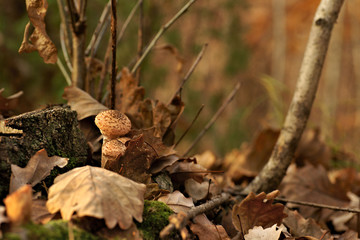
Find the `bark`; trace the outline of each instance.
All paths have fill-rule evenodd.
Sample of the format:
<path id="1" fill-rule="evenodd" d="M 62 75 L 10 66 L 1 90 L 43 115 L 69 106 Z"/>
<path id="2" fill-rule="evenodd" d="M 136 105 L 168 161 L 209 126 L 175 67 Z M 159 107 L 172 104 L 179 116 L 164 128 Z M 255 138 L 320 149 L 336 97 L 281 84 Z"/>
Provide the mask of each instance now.
<path id="1" fill-rule="evenodd" d="M 314 18 L 299 75 L 295 92 L 282 129 L 279 137 L 269 160 L 257 177 L 244 189 L 244 193 L 253 192 L 270 192 L 277 188 L 286 173 L 286 171 L 292 160 L 297 146 L 306 125 L 316 93 L 321 72 L 328 47 L 333 26 L 336 21 L 344 0 L 322 0 L 317 10 Z"/>
<path id="2" fill-rule="evenodd" d="M 10 118 L 4 120 L 6 126 L 15 129 L 22 130 L 22 133 L 5 133 L 0 130 L 0 196 L 2 200 L 8 193 L 8 188 L 11 171 L 10 167 L 12 163 L 24 168 L 29 160 L 38 150 L 45 148 L 49 156 L 55 155 L 70 158 L 73 166 L 77 166 L 84 165 L 87 158 L 87 147 L 85 139 L 82 133 L 78 127 L 77 115 L 75 111 L 69 110 L 71 109 L 57 106 L 42 110 L 34 111 Z"/>

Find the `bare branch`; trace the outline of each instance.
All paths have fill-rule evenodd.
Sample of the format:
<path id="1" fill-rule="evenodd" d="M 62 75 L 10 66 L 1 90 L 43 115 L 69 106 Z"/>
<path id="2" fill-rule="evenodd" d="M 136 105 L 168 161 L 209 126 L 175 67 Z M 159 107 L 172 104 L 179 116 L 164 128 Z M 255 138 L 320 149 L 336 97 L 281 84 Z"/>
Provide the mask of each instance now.
<path id="1" fill-rule="evenodd" d="M 286 173 L 286 171 L 292 160 L 298 143 L 306 125 L 316 93 L 321 72 L 330 40 L 332 28 L 337 18 L 344 0 L 322 0 L 315 15 L 300 71 L 295 92 L 282 129 L 269 161 L 264 167 L 257 177 L 244 189 L 245 193 L 253 192 L 257 193 L 262 191 L 269 192 L 277 188 Z"/>
<path id="2" fill-rule="evenodd" d="M 139 8 L 140 4 L 143 0 L 138 0 L 137 4 L 135 5 L 129 14 L 122 27 L 122 29 L 121 29 L 117 38 L 117 43 L 118 45 L 121 40 L 124 34 L 124 33 L 133 17 L 134 16 L 137 9 Z"/>
<path id="3" fill-rule="evenodd" d="M 114 110 L 115 106 L 115 93 L 116 73 L 116 49 L 117 43 L 116 45 L 117 37 L 117 24 L 116 5 L 116 0 L 111 0 L 111 36 L 112 40 L 111 45 L 112 43 L 112 66 L 111 75 L 110 94 L 110 104 L 109 108 Z"/>
<path id="4" fill-rule="evenodd" d="M 164 25 L 162 26 L 156 35 L 147 47 L 141 57 L 136 63 L 132 69 L 131 72 L 133 74 L 135 73 L 145 58 L 156 44 L 159 39 L 173 23 L 181 17 L 190 7 L 196 0 L 190 0 L 175 16 Z"/>
<path id="5" fill-rule="evenodd" d="M 65 78 L 66 81 L 69 86 L 72 84 L 71 79 L 64 66 L 60 59 L 58 57 L 57 62 L 57 64 L 60 70 Z"/>
<path id="6" fill-rule="evenodd" d="M 189 153 L 193 148 L 199 141 L 208 130 L 214 123 L 222 113 L 228 105 L 233 99 L 235 95 L 239 89 L 241 85 L 241 84 L 240 80 L 235 86 L 233 90 L 215 114 L 206 125 L 196 138 L 191 145 L 183 155 L 184 156 L 188 155 Z"/>

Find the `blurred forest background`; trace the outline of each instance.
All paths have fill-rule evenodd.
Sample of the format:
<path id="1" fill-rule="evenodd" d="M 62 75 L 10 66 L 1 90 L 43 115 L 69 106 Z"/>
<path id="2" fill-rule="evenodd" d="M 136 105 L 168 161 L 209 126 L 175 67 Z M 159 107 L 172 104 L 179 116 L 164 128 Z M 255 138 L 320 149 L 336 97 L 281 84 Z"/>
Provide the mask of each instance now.
<path id="1" fill-rule="evenodd" d="M 209 44 L 202 60 L 185 86 L 182 95 L 185 106 L 185 110 L 177 128 L 177 136 L 183 132 L 191 122 L 201 105 L 205 105 L 204 110 L 186 138 L 179 146 L 179 152 L 184 151 L 217 110 L 238 80 L 242 80 L 242 86 L 235 99 L 193 152 L 211 150 L 219 156 L 223 156 L 235 148 L 239 148 L 244 141 L 250 141 L 256 132 L 266 127 L 280 128 L 286 114 L 294 89 L 314 13 L 319 2 L 318 0 L 242 0 L 204 1 L 198 0 L 189 11 L 170 28 L 160 40 L 141 68 L 141 84 L 145 87 L 147 96 L 167 103 L 176 90 L 182 78 L 205 43 Z M 360 17 L 358 13 L 360 0 L 346 1 L 333 33 L 318 93 L 307 128 L 319 128 L 327 143 L 335 149 L 341 149 L 359 156 L 360 123 Z M 24 92 L 14 115 L 50 104 L 65 103 L 61 95 L 67 83 L 56 65 L 46 65 L 36 52 L 21 55 L 17 52 L 21 44 L 25 25 L 28 19 L 24 1 L 3 1 L 0 4 L 0 87 L 5 89 L 3 96 L 8 96 L 19 91 Z M 185 1 L 144 0 L 144 42 L 148 44 L 160 27 L 167 21 L 184 5 Z M 119 69 L 132 63 L 136 56 L 138 23 L 135 17 L 130 24 L 118 48 L 118 65 Z M 59 57 L 63 60 L 60 48 L 59 33 L 60 18 L 55 0 L 49 0 L 49 9 L 46 17 L 48 34 L 58 48 Z M 87 36 L 89 41 L 107 0 L 90 0 L 87 7 Z M 136 1 L 118 0 L 118 26 L 121 27 Z M 103 59 L 109 35 L 107 32 L 96 58 Z M 177 53 L 165 49 L 167 45 L 173 46 Z"/>

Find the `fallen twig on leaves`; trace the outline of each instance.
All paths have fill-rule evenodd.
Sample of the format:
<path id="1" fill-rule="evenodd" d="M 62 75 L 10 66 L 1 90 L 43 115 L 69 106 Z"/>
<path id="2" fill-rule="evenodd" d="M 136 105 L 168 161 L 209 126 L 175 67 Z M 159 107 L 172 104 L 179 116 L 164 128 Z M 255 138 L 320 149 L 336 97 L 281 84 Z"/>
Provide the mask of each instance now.
<path id="1" fill-rule="evenodd" d="M 160 238 L 164 239 L 165 238 L 175 229 L 180 230 L 184 228 L 189 220 L 216 207 L 217 207 L 226 202 L 230 199 L 231 195 L 228 193 L 222 193 L 221 195 L 214 198 L 213 198 L 207 202 L 198 206 L 191 208 L 187 213 L 181 212 L 177 214 L 170 216 L 169 222 L 170 222 L 160 233 Z"/>

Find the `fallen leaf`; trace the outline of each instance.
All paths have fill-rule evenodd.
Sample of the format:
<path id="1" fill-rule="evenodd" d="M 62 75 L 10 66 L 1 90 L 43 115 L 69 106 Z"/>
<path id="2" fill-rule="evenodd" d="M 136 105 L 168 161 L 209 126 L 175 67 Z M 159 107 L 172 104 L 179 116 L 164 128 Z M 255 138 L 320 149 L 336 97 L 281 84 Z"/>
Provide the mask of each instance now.
<path id="1" fill-rule="evenodd" d="M 324 233 L 327 231 L 323 229 L 312 218 L 306 219 L 302 216 L 296 211 L 292 211 L 285 208 L 285 213 L 289 216 L 283 220 L 284 226 L 285 224 L 288 228 L 293 237 L 297 237 L 312 236 L 318 238 L 322 237 Z M 323 239 L 324 240 L 329 240 L 330 238 L 330 234 L 326 234 Z"/>
<path id="2" fill-rule="evenodd" d="M 28 34 L 25 33 L 29 31 L 30 24 L 27 25 L 25 31 L 24 37 L 21 47 L 20 45 L 19 53 L 28 52 L 32 52 L 37 50 L 42 58 L 43 58 L 45 63 L 50 63 L 55 64 L 57 61 L 57 50 L 54 44 L 50 39 L 46 32 L 45 17 L 47 12 L 48 4 L 46 0 L 26 0 L 26 6 L 28 14 L 29 19 L 31 23 L 35 28 L 28 40 Z"/>
<path id="3" fill-rule="evenodd" d="M 205 214 L 201 214 L 201 215 L 196 216 L 193 220 L 194 223 L 190 224 L 190 228 L 193 233 L 197 236 L 199 240 L 230 240 L 230 238 L 223 227 L 220 225 L 216 225 L 211 222 L 206 216 Z"/>
<path id="4" fill-rule="evenodd" d="M 207 170 L 198 164 L 196 164 L 196 160 L 190 159 L 183 159 L 185 160 L 175 162 L 174 164 L 166 168 L 166 169 L 170 174 L 173 180 L 174 181 L 178 183 L 184 183 L 186 179 L 192 178 L 198 182 L 202 182 L 203 181 L 203 177 L 207 174 Z"/>
<path id="5" fill-rule="evenodd" d="M 9 188 L 10 193 L 14 192 L 22 186 L 26 184 L 31 184 L 29 185 L 34 186 L 44 179 L 49 176 L 52 169 L 56 166 L 62 168 L 66 166 L 68 162 L 68 158 L 63 158 L 58 156 L 48 157 L 46 150 L 42 149 L 43 150 L 38 151 L 35 155 L 31 157 L 27 164 L 26 168 L 21 168 L 16 165 L 11 165 L 12 174 L 10 180 L 10 190 Z"/>
<path id="6" fill-rule="evenodd" d="M 208 196 L 209 192 L 210 183 L 208 181 L 204 181 L 201 183 L 198 182 L 191 178 L 187 179 L 184 184 L 185 190 L 189 195 L 195 202 L 199 200 L 205 199 Z"/>
<path id="7" fill-rule="evenodd" d="M 208 150 L 207 150 L 203 152 L 203 153 L 195 155 L 194 157 L 197 161 L 197 163 L 206 169 L 210 169 L 214 166 L 216 161 L 216 157 L 214 153 Z"/>
<path id="8" fill-rule="evenodd" d="M 137 221 L 141 222 L 144 202 L 143 196 L 146 189 L 145 185 L 137 183 L 118 174 L 98 167 L 84 166 L 85 167 L 76 168 L 66 173 L 59 176 L 54 180 L 54 184 L 49 189 L 48 201 L 46 205 L 50 213 L 54 213 L 60 211 L 63 219 L 70 220 L 75 211 L 78 217 L 87 216 L 104 219 L 108 228 L 113 228 L 118 224 L 123 229 L 128 229 L 133 223 L 133 216 Z"/>
<path id="9" fill-rule="evenodd" d="M 31 219 L 34 223 L 39 224 L 45 224 L 49 222 L 50 220 L 54 218 L 55 214 L 51 214 L 46 207 L 46 200 L 42 199 L 33 199 L 32 204 Z"/>
<path id="10" fill-rule="evenodd" d="M 95 116 L 99 113 L 103 111 L 108 110 L 108 108 L 103 105 L 84 91 L 74 86 L 69 86 L 64 89 L 64 93 L 62 97 L 67 101 L 72 110 L 76 111 L 78 120 L 82 120 L 86 118 L 91 116 Z"/>
<path id="11" fill-rule="evenodd" d="M 346 207 L 349 202 L 345 192 L 330 182 L 325 169 L 322 165 L 315 166 L 308 164 L 301 168 L 297 168 L 293 163 L 288 169 L 287 173 L 282 182 L 279 188 L 283 196 L 290 200 L 305 201 L 314 203 L 325 204 L 333 206 Z M 322 209 L 304 206 L 295 205 L 299 209 L 299 213 L 306 218 L 312 218 L 321 223 L 325 223 L 334 212 L 334 211 L 327 209 Z M 288 204 L 289 207 L 295 206 L 292 204 Z"/>
<path id="12" fill-rule="evenodd" d="M 280 225 L 282 221 L 287 215 L 283 211 L 285 206 L 279 203 L 272 204 L 275 197 L 279 195 L 279 191 L 276 190 L 268 194 L 266 194 L 263 192 L 257 195 L 251 193 L 243 200 L 239 203 L 234 206 L 232 212 L 232 217 L 233 223 L 236 229 L 246 234 L 249 230 L 255 226 L 261 226 L 265 228 L 272 226 L 276 224 Z"/>
<path id="13" fill-rule="evenodd" d="M 20 188 L 5 198 L 4 201 L 6 208 L 7 216 L 11 223 L 12 224 L 16 226 L 29 222 L 31 218 L 32 193 L 32 189 L 30 185 L 25 185 Z"/>
<path id="14" fill-rule="evenodd" d="M 191 198 L 187 198 L 179 191 L 177 190 L 173 192 L 159 198 L 158 201 L 164 202 L 164 203 L 168 205 L 170 209 L 172 209 L 175 213 L 179 213 L 181 211 L 186 213 L 187 212 L 191 209 L 190 208 L 194 207 L 194 204 Z"/>
<path id="15" fill-rule="evenodd" d="M 340 235 L 338 239 L 339 240 L 350 240 L 359 239 L 358 237 L 358 233 L 354 231 L 350 230 L 347 230 L 347 231 Z"/>
<path id="16" fill-rule="evenodd" d="M 263 229 L 264 228 L 260 226 L 256 226 L 248 231 L 250 232 L 244 236 L 245 240 L 278 240 L 280 236 L 281 232 L 281 229 L 277 230 L 276 224 L 275 224 L 271 227 Z"/>
<path id="17" fill-rule="evenodd" d="M 174 154 L 170 154 L 172 155 L 163 156 L 154 160 L 154 162 L 152 163 L 150 168 L 149 171 L 150 172 L 153 174 L 159 173 L 160 172 L 165 168 L 172 165 L 173 164 L 177 161 L 180 160 L 179 156 L 178 156 Z"/>
<path id="18" fill-rule="evenodd" d="M 140 235 L 139 231 L 135 224 L 133 223 L 128 229 L 124 230 L 123 230 L 118 227 L 112 228 L 114 229 L 102 228 L 99 232 L 98 230 L 97 235 L 105 239 L 110 239 L 129 240 L 143 240 L 143 239 Z"/>
<path id="19" fill-rule="evenodd" d="M 8 111 L 12 110 L 17 106 L 20 96 L 22 96 L 23 92 L 21 91 L 14 94 L 8 97 L 3 97 L 2 94 L 4 92 L 4 88 L 3 88 L 1 89 L 0 90 L 0 114 L 2 114 L 3 115 L 8 113 Z"/>

